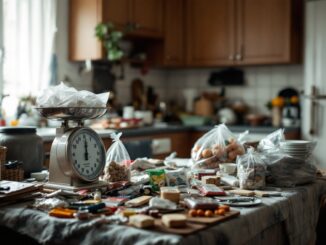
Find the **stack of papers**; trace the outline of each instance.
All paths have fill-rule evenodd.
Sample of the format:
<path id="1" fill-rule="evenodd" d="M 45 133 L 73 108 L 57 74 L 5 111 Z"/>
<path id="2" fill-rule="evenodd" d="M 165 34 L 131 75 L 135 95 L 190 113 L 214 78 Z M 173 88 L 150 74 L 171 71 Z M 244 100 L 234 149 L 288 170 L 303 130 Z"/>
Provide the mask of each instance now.
<path id="1" fill-rule="evenodd" d="M 2 180 L 1 182 L 0 180 L 0 202 L 11 201 L 15 201 L 21 199 L 23 199 L 29 196 L 32 196 L 32 194 L 42 189 L 42 185 L 33 183 L 28 183 L 13 181 Z"/>

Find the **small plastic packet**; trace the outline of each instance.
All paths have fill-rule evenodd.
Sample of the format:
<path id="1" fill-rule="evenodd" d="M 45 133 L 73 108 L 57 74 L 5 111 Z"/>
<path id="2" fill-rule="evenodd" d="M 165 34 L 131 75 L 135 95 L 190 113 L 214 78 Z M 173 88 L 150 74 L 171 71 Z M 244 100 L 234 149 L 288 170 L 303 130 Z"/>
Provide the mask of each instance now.
<path id="1" fill-rule="evenodd" d="M 226 194 L 223 189 L 220 188 L 213 184 L 204 184 L 199 187 L 199 189 L 200 193 L 204 196 L 222 196 L 226 195 Z"/>
<path id="2" fill-rule="evenodd" d="M 36 199 L 33 205 L 32 204 L 33 208 L 43 211 L 47 212 L 52 209 L 55 208 L 65 208 L 69 206 L 69 205 L 66 201 L 56 197 L 52 197 L 54 198 L 40 198 Z"/>
<path id="3" fill-rule="evenodd" d="M 237 165 L 238 171 L 237 175 L 239 179 L 239 183 L 240 189 L 246 189 L 251 190 L 264 188 L 266 184 L 265 180 L 266 168 L 265 162 L 263 160 L 260 154 L 254 151 L 253 147 L 249 148 L 246 154 L 237 158 Z"/>
<path id="4" fill-rule="evenodd" d="M 109 182 L 130 181 L 130 166 L 131 162 L 130 157 L 125 147 L 120 139 L 120 138 L 122 134 L 121 132 L 117 134 L 112 132 L 111 136 L 112 140 L 113 138 L 113 143 L 110 147 L 107 152 L 106 163 L 104 170 L 104 175 L 102 176 L 102 180 Z"/>
<path id="5" fill-rule="evenodd" d="M 184 199 L 185 205 L 190 209 L 201 209 L 205 210 L 208 209 L 215 210 L 217 207 L 218 209 L 219 204 L 217 201 L 217 200 L 207 197 L 189 197 Z"/>
<path id="6" fill-rule="evenodd" d="M 146 170 L 146 172 L 149 176 L 150 180 L 150 184 L 155 192 L 160 190 L 160 187 L 165 186 L 165 177 L 166 179 L 165 170 L 163 169 L 148 169 L 150 170 Z"/>
<path id="7" fill-rule="evenodd" d="M 186 170 L 183 168 L 179 168 L 181 169 L 171 170 L 165 170 L 166 182 L 167 186 L 176 186 L 187 185 L 187 177 Z"/>
<path id="8" fill-rule="evenodd" d="M 194 145 L 191 151 L 191 156 L 194 161 L 193 168 L 198 168 L 211 169 L 218 168 L 220 163 L 230 162 L 235 162 L 238 155 L 244 155 L 245 151 L 243 146 L 226 126 L 225 124 L 221 124 L 216 126 L 211 130 L 198 139 Z"/>
<path id="9" fill-rule="evenodd" d="M 156 208 L 160 210 L 173 210 L 177 209 L 177 204 L 169 200 L 160 198 L 158 197 L 153 197 L 149 202 L 150 209 L 151 208 Z"/>

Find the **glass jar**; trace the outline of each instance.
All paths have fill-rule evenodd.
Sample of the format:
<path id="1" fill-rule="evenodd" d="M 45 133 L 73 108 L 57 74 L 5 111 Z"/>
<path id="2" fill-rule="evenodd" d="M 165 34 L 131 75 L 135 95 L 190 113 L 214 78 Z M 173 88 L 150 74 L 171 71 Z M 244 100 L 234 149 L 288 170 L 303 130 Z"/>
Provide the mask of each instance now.
<path id="1" fill-rule="evenodd" d="M 43 166 L 44 155 L 43 142 L 42 138 L 36 134 L 36 127 L 0 127 L 0 145 L 7 147 L 6 160 L 19 160 L 23 162 L 23 168 L 25 173 L 25 177 L 29 177 L 31 172 L 38 172 L 42 170 Z"/>

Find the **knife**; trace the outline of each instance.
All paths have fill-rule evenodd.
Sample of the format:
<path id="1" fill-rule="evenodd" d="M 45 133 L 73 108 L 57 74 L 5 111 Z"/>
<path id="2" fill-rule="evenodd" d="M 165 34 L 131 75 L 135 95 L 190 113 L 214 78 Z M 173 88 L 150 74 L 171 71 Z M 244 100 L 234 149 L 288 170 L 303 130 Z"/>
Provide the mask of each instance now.
<path id="1" fill-rule="evenodd" d="M 230 203 L 247 202 L 253 202 L 257 199 L 253 197 L 229 197 L 231 198 L 226 198 L 220 199 L 222 198 L 217 198 L 215 199 L 219 202 L 226 203 Z"/>

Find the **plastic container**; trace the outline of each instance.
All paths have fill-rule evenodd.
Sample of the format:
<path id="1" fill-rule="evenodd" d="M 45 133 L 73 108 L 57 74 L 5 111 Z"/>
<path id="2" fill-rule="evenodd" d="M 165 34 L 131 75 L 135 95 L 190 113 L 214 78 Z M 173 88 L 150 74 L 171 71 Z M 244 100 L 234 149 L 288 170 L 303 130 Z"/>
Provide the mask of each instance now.
<path id="1" fill-rule="evenodd" d="M 6 160 L 19 160 L 23 162 L 23 169 L 25 173 L 25 177 L 29 177 L 31 172 L 38 172 L 42 170 L 44 157 L 43 142 L 42 138 L 36 134 L 36 127 L 0 127 L 0 145 L 7 147 Z"/>
<path id="2" fill-rule="evenodd" d="M 210 118 L 208 117 L 195 115 L 191 115 L 183 114 L 185 115 L 180 115 L 180 119 L 181 119 L 183 125 L 186 126 L 202 126 L 208 124 L 210 122 Z"/>

